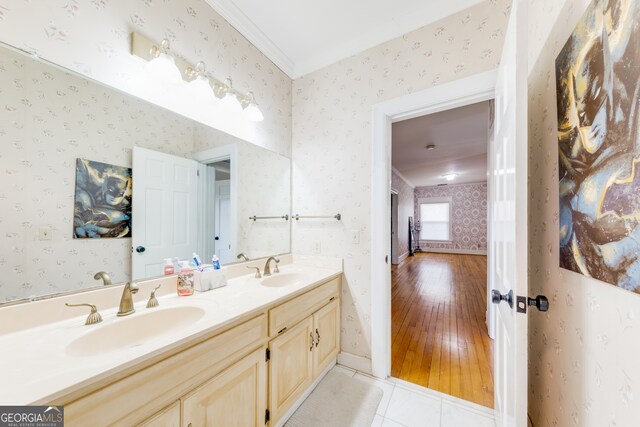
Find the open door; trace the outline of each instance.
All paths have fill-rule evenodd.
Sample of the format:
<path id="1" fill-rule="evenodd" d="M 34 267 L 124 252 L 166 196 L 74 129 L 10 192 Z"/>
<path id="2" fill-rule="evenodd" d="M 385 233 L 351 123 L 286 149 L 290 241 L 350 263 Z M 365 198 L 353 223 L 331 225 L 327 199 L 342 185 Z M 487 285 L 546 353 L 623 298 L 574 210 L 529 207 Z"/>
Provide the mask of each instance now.
<path id="1" fill-rule="evenodd" d="M 527 207 L 527 2 L 523 0 L 514 0 L 497 78 L 495 104 L 495 136 L 489 148 L 489 276 L 491 292 L 490 299 L 493 303 L 495 326 L 494 365 L 494 382 L 496 426 L 527 427 L 527 340 L 528 326 L 526 313 L 528 284 L 527 275 L 527 246 L 528 242 Z M 523 295 L 525 303 L 520 299 Z"/>
<path id="2" fill-rule="evenodd" d="M 133 185 L 132 220 L 132 279 L 163 275 L 163 259 L 177 257 L 183 260 L 189 260 L 197 249 L 197 226 L 198 162 L 191 160 L 146 149 L 133 147 L 132 181 Z"/>

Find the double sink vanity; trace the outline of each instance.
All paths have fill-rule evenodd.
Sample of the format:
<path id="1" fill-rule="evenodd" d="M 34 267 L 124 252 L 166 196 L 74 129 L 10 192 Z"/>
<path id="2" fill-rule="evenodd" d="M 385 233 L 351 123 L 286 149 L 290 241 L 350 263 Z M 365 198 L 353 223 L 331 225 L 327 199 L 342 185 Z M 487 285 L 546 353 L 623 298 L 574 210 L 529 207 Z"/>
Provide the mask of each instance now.
<path id="1" fill-rule="evenodd" d="M 176 295 L 176 275 L 140 282 L 133 300 L 135 312 L 122 318 L 116 315 L 124 286 L 116 286 L 0 308 L 0 347 L 4 349 L 0 358 L 4 367 L 0 399 L 3 404 L 64 404 L 66 425 L 121 425 L 170 426 L 238 425 L 247 426 L 278 425 L 297 407 L 319 379 L 334 363 L 340 348 L 340 308 L 342 261 L 337 259 L 284 255 L 278 272 L 258 279 L 247 267 L 262 268 L 263 259 L 224 267 L 229 280 L 227 286 L 186 297 Z M 89 303 L 97 306 L 103 321 L 85 326 L 86 314 L 79 308 L 69 308 L 65 304 Z M 157 286 L 157 307 L 146 308 L 150 294 Z"/>

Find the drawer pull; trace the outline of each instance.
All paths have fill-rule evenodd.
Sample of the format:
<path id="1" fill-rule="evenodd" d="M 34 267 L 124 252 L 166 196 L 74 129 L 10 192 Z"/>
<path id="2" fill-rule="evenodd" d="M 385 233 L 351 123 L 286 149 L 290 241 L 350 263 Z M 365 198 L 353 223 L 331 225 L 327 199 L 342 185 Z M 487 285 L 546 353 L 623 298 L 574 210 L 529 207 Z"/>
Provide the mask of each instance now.
<path id="1" fill-rule="evenodd" d="M 329 301 L 330 302 L 334 300 L 335 300 L 336 297 L 334 296 L 330 298 Z"/>
<path id="2" fill-rule="evenodd" d="M 287 330 L 287 327 L 285 327 L 279 331 L 278 330 L 278 334 L 280 334 Z"/>
<path id="3" fill-rule="evenodd" d="M 318 330 L 316 327 L 316 340 L 315 344 L 316 348 L 318 347 L 320 340 L 320 335 Z"/>
<path id="4" fill-rule="evenodd" d="M 314 342 L 313 332 L 310 332 L 310 347 L 309 351 L 311 352 L 313 350 Z"/>

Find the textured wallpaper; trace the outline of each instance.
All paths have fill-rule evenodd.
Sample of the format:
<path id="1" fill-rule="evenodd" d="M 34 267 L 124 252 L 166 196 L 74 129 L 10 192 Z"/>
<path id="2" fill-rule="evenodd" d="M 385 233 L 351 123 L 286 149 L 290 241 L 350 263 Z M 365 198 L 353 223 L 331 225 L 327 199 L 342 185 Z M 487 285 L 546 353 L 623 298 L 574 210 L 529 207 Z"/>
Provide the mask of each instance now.
<path id="1" fill-rule="evenodd" d="M 640 296 L 605 283 L 559 268 L 557 129 L 556 114 L 555 59 L 590 1 L 584 0 L 530 0 L 529 40 L 530 70 L 528 83 L 529 95 L 529 189 L 530 196 L 529 229 L 530 248 L 529 259 L 529 283 L 531 295 L 546 294 L 552 306 L 546 314 L 534 312 L 529 315 L 529 410 L 534 426 L 574 426 L 589 427 L 638 425 L 638 396 L 640 388 Z"/>
<path id="2" fill-rule="evenodd" d="M 451 198 L 451 242 L 444 243 L 420 241 L 421 249 L 438 249 L 468 251 L 487 251 L 487 182 L 481 183 L 459 184 L 452 184 L 444 186 L 415 187 L 415 218 L 419 218 L 419 199 L 437 197 L 437 198 L 446 197 Z"/>
<path id="3" fill-rule="evenodd" d="M 148 100 L 158 102 L 163 106 L 198 120 L 204 120 L 206 124 L 282 154 L 289 155 L 291 144 L 291 80 L 217 13 L 203 0 L 32 0 L 28 1 L 0 0 L 0 41 L 37 54 L 41 57 L 129 93 L 136 93 Z M 208 70 L 221 80 L 228 76 L 233 77 L 234 87 L 242 91 L 253 91 L 265 117 L 262 123 L 247 122 L 230 115 L 205 116 L 170 98 L 161 98 L 163 89 L 151 94 L 139 87 L 143 62 L 130 54 L 131 34 L 134 30 L 157 42 L 167 38 L 172 41 L 172 50 L 193 64 L 201 60 L 205 62 Z"/>
<path id="4" fill-rule="evenodd" d="M 400 257 L 406 254 L 410 251 L 409 243 L 408 220 L 409 216 L 414 217 L 414 188 L 401 177 L 392 170 L 392 175 L 391 188 L 398 192 L 398 256 Z"/>
<path id="5" fill-rule="evenodd" d="M 304 254 L 319 253 L 344 258 L 345 279 L 343 283 L 342 340 L 343 351 L 370 359 L 371 270 L 370 245 L 371 116 L 374 104 L 460 78 L 495 68 L 499 62 L 510 4 L 510 0 L 490 0 L 293 81 L 293 210 L 301 213 L 316 214 L 339 212 L 343 214 L 343 221 L 307 222 L 293 225 L 293 251 Z M 350 230 L 360 230 L 360 244 L 351 244 Z"/>

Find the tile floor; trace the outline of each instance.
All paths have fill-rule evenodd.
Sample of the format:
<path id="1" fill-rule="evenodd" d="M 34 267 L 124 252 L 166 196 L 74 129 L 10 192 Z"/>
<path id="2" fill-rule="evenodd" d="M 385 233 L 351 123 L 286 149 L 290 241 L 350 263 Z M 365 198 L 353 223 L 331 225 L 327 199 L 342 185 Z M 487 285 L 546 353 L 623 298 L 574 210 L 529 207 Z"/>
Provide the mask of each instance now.
<path id="1" fill-rule="evenodd" d="M 394 378 L 380 380 L 337 364 L 333 369 L 341 373 L 375 384 L 383 390 L 383 397 L 379 405 L 372 427 L 491 427 L 495 426 L 493 410 L 485 407 Z"/>

